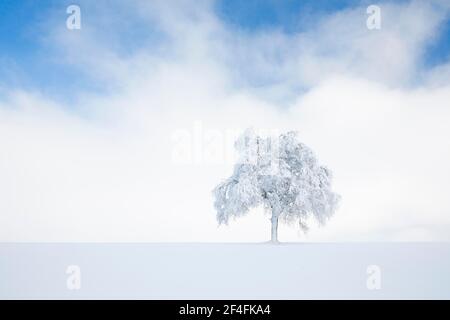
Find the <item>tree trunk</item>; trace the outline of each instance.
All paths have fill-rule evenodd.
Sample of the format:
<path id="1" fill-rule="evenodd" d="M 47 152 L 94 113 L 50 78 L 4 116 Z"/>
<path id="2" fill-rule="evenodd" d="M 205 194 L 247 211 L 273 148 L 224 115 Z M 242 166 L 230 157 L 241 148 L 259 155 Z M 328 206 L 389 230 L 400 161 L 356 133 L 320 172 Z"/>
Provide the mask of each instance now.
<path id="1" fill-rule="evenodd" d="M 278 243 L 278 217 L 273 214 L 272 213 L 271 224 L 271 242 L 274 243 Z"/>

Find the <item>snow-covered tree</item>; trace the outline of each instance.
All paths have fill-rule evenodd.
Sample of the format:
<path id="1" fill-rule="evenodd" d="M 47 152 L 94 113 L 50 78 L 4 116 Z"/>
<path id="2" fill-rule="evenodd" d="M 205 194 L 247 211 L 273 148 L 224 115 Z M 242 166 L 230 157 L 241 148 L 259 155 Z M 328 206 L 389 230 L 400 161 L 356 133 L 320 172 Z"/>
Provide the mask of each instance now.
<path id="1" fill-rule="evenodd" d="M 227 224 L 230 218 L 244 215 L 252 208 L 262 205 L 271 213 L 271 242 L 278 242 L 277 233 L 279 220 L 289 223 L 297 222 L 302 230 L 307 231 L 306 221 L 312 216 L 322 225 L 335 212 L 340 197 L 331 190 L 332 175 L 330 170 L 319 164 L 311 149 L 298 141 L 297 132 L 288 132 L 277 137 L 264 138 L 259 136 L 251 129 L 247 129 L 236 142 L 235 146 L 239 153 L 240 158 L 234 169 L 233 175 L 214 188 L 215 201 L 214 205 L 217 211 L 217 219 L 220 224 Z"/>

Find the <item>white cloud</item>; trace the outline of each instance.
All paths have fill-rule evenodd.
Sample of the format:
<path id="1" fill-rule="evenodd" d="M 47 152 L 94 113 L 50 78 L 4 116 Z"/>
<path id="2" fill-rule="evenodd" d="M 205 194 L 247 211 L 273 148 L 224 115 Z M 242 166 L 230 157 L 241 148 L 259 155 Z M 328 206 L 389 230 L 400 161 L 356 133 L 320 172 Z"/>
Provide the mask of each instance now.
<path id="1" fill-rule="evenodd" d="M 14 88 L 0 107 L 0 194 L 0 241 L 265 241 L 269 235 L 269 222 L 258 210 L 227 228 L 217 228 L 210 190 L 231 172 L 231 164 L 177 165 L 171 161 L 173 147 L 172 134 L 179 129 L 191 130 L 198 120 L 205 130 L 237 131 L 249 126 L 282 130 L 296 129 L 324 163 L 334 171 L 336 191 L 343 195 L 342 207 L 325 228 L 314 228 L 308 236 L 298 238 L 296 229 L 281 228 L 280 240 L 450 240 L 450 204 L 446 196 L 450 181 L 449 159 L 450 81 L 443 65 L 430 72 L 420 69 L 420 60 L 428 40 L 436 34 L 447 12 L 422 3 L 382 6 L 382 29 L 378 32 L 365 29 L 365 8 L 344 11 L 323 18 L 311 29 L 298 34 L 286 35 L 278 31 L 250 34 L 231 29 L 216 18 L 209 1 L 198 7 L 182 1 L 179 8 L 163 2 L 133 2 L 145 24 L 166 36 L 158 44 L 146 43 L 125 55 L 119 48 L 123 30 L 116 28 L 117 35 L 103 40 L 102 22 L 120 22 L 120 16 L 105 8 L 87 7 L 93 10 L 106 9 L 96 26 L 84 22 L 81 34 L 51 27 L 48 39 L 58 51 L 57 59 L 81 69 L 110 88 L 108 95 L 77 94 L 78 103 L 69 107 L 37 94 Z M 136 14 L 133 8 L 127 14 Z"/>

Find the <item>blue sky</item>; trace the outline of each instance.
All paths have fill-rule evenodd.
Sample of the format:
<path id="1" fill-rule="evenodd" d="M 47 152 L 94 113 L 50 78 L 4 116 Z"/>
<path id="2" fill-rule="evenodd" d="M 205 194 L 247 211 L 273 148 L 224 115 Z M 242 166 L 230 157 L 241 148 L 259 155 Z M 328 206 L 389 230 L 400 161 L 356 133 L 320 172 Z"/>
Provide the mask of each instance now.
<path id="1" fill-rule="evenodd" d="M 0 85 L 5 86 L 19 86 L 23 88 L 38 90 L 51 96 L 62 98 L 69 93 L 79 90 L 94 91 L 102 90 L 102 85 L 74 67 L 58 61 L 55 49 L 44 40 L 47 33 L 46 22 L 58 17 L 64 25 L 66 6 L 74 2 L 49 0 L 38 1 L 26 0 L 21 1 L 3 0 L 0 4 Z M 323 1 L 277 0 L 251 0 L 247 1 L 231 0 L 221 0 L 214 4 L 215 13 L 230 29 L 248 33 L 259 33 L 275 29 L 290 34 L 301 32 L 311 27 L 317 21 L 325 16 L 347 8 L 369 3 L 368 1 L 343 0 Z M 131 52 L 151 37 L 150 32 L 135 16 L 129 16 L 124 12 L 120 34 L 118 34 L 118 51 Z M 440 34 L 429 43 L 423 55 L 422 63 L 426 69 L 448 61 L 450 52 L 450 22 L 448 18 L 440 27 Z M 83 27 L 88 28 L 89 19 L 96 19 L 95 11 L 82 10 Z M 112 2 L 105 2 L 104 7 Z"/>
<path id="2" fill-rule="evenodd" d="M 32 90 L 37 90 L 50 95 L 59 96 L 60 91 L 63 95 L 78 85 L 82 85 L 84 76 L 68 66 L 59 64 L 52 61 L 49 46 L 43 41 L 47 32 L 42 24 L 48 19 L 57 8 L 64 12 L 68 1 L 33 1 L 29 0 L 19 1 L 0 1 L 0 13 L 2 18 L 0 22 L 0 62 L 3 67 L 0 72 L 1 80 L 0 84 L 20 87 Z M 94 87 L 93 82 L 89 85 Z"/>
<path id="3" fill-rule="evenodd" d="M 376 4 L 377 2 L 365 0 L 361 1 L 353 0 L 288 0 L 284 1 L 270 0 L 251 0 L 247 1 L 231 0 L 223 0 L 218 2 L 217 7 L 218 14 L 225 22 L 235 26 L 250 31 L 263 30 L 269 28 L 279 28 L 288 33 L 303 31 L 310 23 L 324 15 L 355 6 L 364 5 Z M 450 19 L 446 19 L 448 20 L 442 25 L 440 35 L 430 45 L 424 56 L 424 64 L 429 67 L 434 66 L 449 60 L 450 52 Z M 405 0 L 398 0 L 396 1 L 385 1 L 382 3 L 405 3 Z"/>
<path id="4" fill-rule="evenodd" d="M 363 3 L 362 1 L 348 0 L 332 0 L 328 1 L 320 0 L 319 1 L 309 0 L 302 1 L 296 0 L 287 0 L 283 1 L 269 0 L 264 0 L 260 1 L 256 0 L 243 1 L 235 0 L 220 0 L 216 6 L 218 15 L 226 22 L 234 25 L 239 28 L 243 28 L 250 31 L 268 28 L 280 28 L 287 32 L 295 32 L 300 30 L 305 27 L 304 20 L 310 20 L 306 15 L 316 16 L 330 13 Z"/>
<path id="5" fill-rule="evenodd" d="M 325 228 L 312 228 L 307 236 L 301 234 L 300 241 L 450 240 L 450 202 L 446 201 L 450 183 L 449 106 L 450 96 L 449 23 L 450 3 L 444 0 L 422 1 L 393 1 L 381 3 L 381 30 L 369 30 L 366 25 L 368 1 L 242 1 L 232 0 L 212 2 L 188 0 L 170 1 L 79 0 L 82 30 L 68 30 L 66 8 L 72 1 L 4 1 L 0 2 L 0 172 L 0 241 L 262 241 L 267 239 L 267 217 L 256 212 L 225 228 L 218 229 L 210 191 L 233 170 L 233 140 L 248 127 L 262 129 L 262 135 L 293 130 L 298 131 L 302 141 L 317 153 L 320 162 L 333 170 L 336 192 L 342 196 L 342 207 Z M 298 241 L 297 229 L 286 226 L 281 240 Z M 180 164 L 176 157 L 180 149 L 192 157 Z"/>

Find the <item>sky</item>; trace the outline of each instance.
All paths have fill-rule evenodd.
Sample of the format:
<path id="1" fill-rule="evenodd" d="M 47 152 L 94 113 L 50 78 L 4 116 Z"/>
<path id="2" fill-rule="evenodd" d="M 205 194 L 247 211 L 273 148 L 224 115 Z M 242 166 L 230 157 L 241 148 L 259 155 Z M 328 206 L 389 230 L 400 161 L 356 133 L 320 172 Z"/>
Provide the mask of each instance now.
<path id="1" fill-rule="evenodd" d="M 72 1 L 48 0 L 38 2 L 29 0 L 18 1 L 4 0 L 0 5 L 2 16 L 0 24 L 1 54 L 0 59 L 2 65 L 1 78 L 2 85 L 12 85 L 16 84 L 41 91 L 56 99 L 63 99 L 66 94 L 76 91 L 88 91 L 97 92 L 104 87 L 70 64 L 60 62 L 53 45 L 48 43 L 47 38 L 49 30 L 48 19 L 61 20 L 65 17 L 65 9 Z M 243 2 L 235 0 L 223 0 L 212 3 L 211 9 L 223 25 L 235 32 L 254 34 L 279 30 L 284 34 L 292 35 L 313 28 L 321 19 L 336 12 L 359 6 L 363 9 L 373 3 L 369 1 L 304 1 L 288 0 L 284 1 L 264 0 L 260 1 L 252 0 Z M 128 12 L 121 17 L 117 16 L 112 29 L 108 18 L 96 19 L 100 16 L 108 16 L 106 12 L 113 11 L 119 2 L 100 1 L 95 7 L 87 2 L 83 3 L 88 10 L 83 11 L 83 21 L 89 23 L 95 19 L 98 28 L 106 28 L 101 32 L 118 41 L 116 49 L 123 53 L 131 53 L 143 46 L 147 46 L 149 41 L 160 41 L 164 36 L 147 24 L 144 17 L 136 17 L 133 12 Z M 439 26 L 439 32 L 428 42 L 421 62 L 425 68 L 445 63 L 450 53 L 450 22 L 446 18 Z M 409 3 L 406 1 L 393 1 L 384 3 Z M 109 30 L 111 30 L 115 35 L 111 36 Z"/>
<path id="2" fill-rule="evenodd" d="M 449 168 L 450 72 L 450 3 L 446 1 L 272 1 L 94 1 L 5 1 L 0 2 L 0 163 L 0 241 L 157 241 L 258 242 L 268 240 L 270 233 L 268 217 L 258 208 L 227 226 L 217 226 L 211 190 L 231 173 L 233 166 L 233 139 L 247 127 L 269 133 L 296 130 L 304 143 L 313 149 L 321 162 L 334 172 L 334 190 L 342 196 L 340 208 L 325 227 L 313 225 L 307 235 L 292 226 L 280 226 L 280 241 L 448 241 L 450 236 Z M 81 30 L 68 30 L 66 7 L 75 3 L 81 8 Z M 368 5 L 380 6 L 382 28 L 369 30 L 366 25 Z"/>

